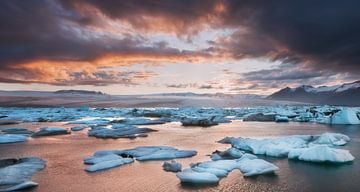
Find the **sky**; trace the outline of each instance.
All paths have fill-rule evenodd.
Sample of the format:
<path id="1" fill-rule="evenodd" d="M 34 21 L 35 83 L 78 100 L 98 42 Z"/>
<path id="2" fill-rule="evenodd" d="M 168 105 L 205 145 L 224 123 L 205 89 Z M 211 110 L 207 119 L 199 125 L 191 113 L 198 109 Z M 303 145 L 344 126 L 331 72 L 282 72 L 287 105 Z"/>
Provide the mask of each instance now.
<path id="1" fill-rule="evenodd" d="M 305 84 L 314 86 L 333 85 L 360 80 L 360 13 L 358 9 L 360 1 L 351 1 L 321 0 L 317 1 L 301 0 L 279 0 L 275 1 L 261 0 L 123 0 L 1 0 L 0 5 L 0 90 L 29 90 L 52 91 L 63 89 L 79 89 L 100 91 L 110 94 L 142 94 L 171 92 L 269 94 L 287 86 L 293 87 Z"/>

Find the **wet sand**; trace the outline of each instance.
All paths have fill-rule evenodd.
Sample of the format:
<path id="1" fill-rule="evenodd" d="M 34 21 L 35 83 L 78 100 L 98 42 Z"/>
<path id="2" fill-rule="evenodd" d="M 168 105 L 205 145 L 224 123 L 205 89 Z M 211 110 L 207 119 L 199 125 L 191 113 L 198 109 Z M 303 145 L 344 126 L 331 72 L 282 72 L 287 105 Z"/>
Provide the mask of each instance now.
<path id="1" fill-rule="evenodd" d="M 162 125 L 146 126 L 160 131 L 151 133 L 147 138 L 127 139 L 99 139 L 87 136 L 87 130 L 79 132 L 74 132 L 70 135 L 45 137 L 32 139 L 25 143 L 10 144 L 0 145 L 0 158 L 9 158 L 31 156 L 38 156 L 47 161 L 47 167 L 32 179 L 39 183 L 39 187 L 29 190 L 40 192 L 49 191 L 53 192 L 76 191 L 98 192 L 107 191 L 226 191 L 360 191 L 360 185 L 359 179 L 360 175 L 360 126 L 328 126 L 319 124 L 303 123 L 278 123 L 246 122 L 236 121 L 231 123 L 208 128 L 192 127 L 183 127 L 178 123 L 171 123 Z M 338 132 L 349 135 L 352 140 L 344 149 L 349 149 L 356 159 L 353 163 L 339 166 L 315 164 L 297 161 L 259 156 L 277 165 L 280 169 L 276 175 L 265 175 L 252 178 L 244 178 L 238 170 L 233 171 L 229 176 L 221 180 L 218 185 L 205 187 L 199 186 L 182 185 L 173 173 L 163 171 L 161 166 L 163 161 L 138 162 L 109 170 L 90 174 L 84 171 L 85 166 L 82 159 L 93 154 L 96 150 L 111 149 L 123 149 L 149 145 L 163 145 L 172 146 L 182 149 L 192 149 L 198 151 L 198 155 L 191 158 L 178 159 L 185 169 L 191 163 L 209 160 L 209 154 L 215 150 L 224 150 L 230 146 L 214 142 L 226 136 L 247 137 L 272 137 L 297 134 L 318 134 L 326 132 Z M 71 127 L 62 123 L 23 123 L 15 126 L 35 129 L 45 126 L 56 126 Z M 10 126 L 0 126 L 1 129 Z"/>

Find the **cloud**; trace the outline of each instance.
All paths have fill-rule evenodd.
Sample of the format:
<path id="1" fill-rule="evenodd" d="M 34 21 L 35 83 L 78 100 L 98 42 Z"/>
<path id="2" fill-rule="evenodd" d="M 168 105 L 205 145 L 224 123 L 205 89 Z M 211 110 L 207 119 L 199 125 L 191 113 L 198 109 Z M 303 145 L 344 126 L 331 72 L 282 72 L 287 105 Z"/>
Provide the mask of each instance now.
<path id="1" fill-rule="evenodd" d="M 307 67 L 311 67 L 313 71 L 320 70 L 326 70 L 334 74 L 340 72 L 351 73 L 358 77 L 360 70 L 360 57 L 359 53 L 360 49 L 360 15 L 356 8 L 360 5 L 359 1 L 352 1 L 340 2 L 335 0 L 314 2 L 310 1 L 290 1 L 282 0 L 274 2 L 266 1 L 241 0 L 239 1 L 223 1 L 227 10 L 224 15 L 223 25 L 227 25 L 241 28 L 226 40 L 218 40 L 217 43 L 222 48 L 226 47 L 226 51 L 231 52 L 234 57 L 266 57 L 276 60 L 280 60 L 286 63 L 296 63 L 307 64 Z"/>
<path id="2" fill-rule="evenodd" d="M 242 74 L 242 80 L 253 81 L 254 89 L 267 85 L 271 87 L 270 81 L 294 83 L 304 80 L 318 82 L 323 75 L 355 79 L 360 77 L 360 24 L 359 2 L 354 0 L 343 2 L 333 0 L 323 1 L 291 1 L 281 0 L 274 2 L 263 0 L 202 0 L 196 1 L 188 0 L 178 1 L 158 0 L 154 1 L 144 0 L 80 0 L 76 1 L 64 0 L 35 0 L 31 1 L 15 0 L 0 1 L 0 82 L 13 83 L 83 84 L 104 85 L 116 82 L 121 83 L 127 82 L 126 71 L 105 72 L 101 69 L 145 63 L 182 63 L 211 61 L 222 62 L 247 58 L 265 58 L 275 61 L 281 61 L 284 65 L 277 69 L 255 71 Z M 155 35 L 170 34 L 196 48 L 187 49 L 164 39 L 151 38 Z M 202 32 L 206 33 L 213 30 L 230 31 L 231 35 L 218 35 L 210 39 L 203 39 L 201 46 L 195 37 Z M 214 88 L 221 88 L 211 84 L 198 86 L 199 89 Z M 132 74 L 131 78 L 146 77 L 139 74 Z M 343 77 L 336 76 L 341 73 Z"/>

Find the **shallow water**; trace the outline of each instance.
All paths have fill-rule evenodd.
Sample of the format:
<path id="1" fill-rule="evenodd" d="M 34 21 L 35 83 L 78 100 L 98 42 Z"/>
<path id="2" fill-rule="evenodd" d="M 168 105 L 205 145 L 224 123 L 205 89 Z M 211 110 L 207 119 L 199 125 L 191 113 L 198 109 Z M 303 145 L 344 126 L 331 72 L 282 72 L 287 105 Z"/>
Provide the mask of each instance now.
<path id="1" fill-rule="evenodd" d="M 236 121 L 229 124 L 223 124 L 209 128 L 189 127 L 183 127 L 178 123 L 170 123 L 162 125 L 142 126 L 160 130 L 149 134 L 148 138 L 126 139 L 98 139 L 87 136 L 87 130 L 79 132 L 74 132 L 70 135 L 60 136 L 53 136 L 31 139 L 25 143 L 10 144 L 0 145 L 0 158 L 18 158 L 28 156 L 38 156 L 47 161 L 46 168 L 34 176 L 33 180 L 39 183 L 38 187 L 31 190 L 36 192 L 93 191 L 194 191 L 360 191 L 360 126 L 329 126 L 320 124 L 306 123 L 243 122 Z M 174 173 L 163 171 L 161 166 L 163 161 L 138 162 L 109 170 L 90 174 L 84 171 L 85 166 L 82 159 L 93 154 L 96 150 L 109 149 L 124 149 L 147 145 L 163 145 L 172 146 L 182 149 L 192 149 L 198 151 L 198 155 L 191 158 L 177 159 L 187 168 L 189 163 L 209 160 L 209 154 L 215 150 L 224 150 L 230 146 L 214 142 L 227 136 L 242 137 L 272 137 L 297 134 L 319 134 L 325 132 L 338 132 L 348 135 L 352 140 L 343 148 L 349 150 L 356 159 L 353 163 L 339 166 L 316 164 L 290 160 L 257 156 L 276 164 L 281 169 L 274 175 L 260 176 L 253 178 L 243 178 L 241 172 L 236 170 L 220 181 L 219 185 L 206 187 L 198 186 L 181 185 Z M 25 123 L 10 127 L 22 127 L 34 130 L 44 126 L 58 126 L 71 127 L 62 123 Z M 1 129 L 10 126 L 0 126 Z"/>

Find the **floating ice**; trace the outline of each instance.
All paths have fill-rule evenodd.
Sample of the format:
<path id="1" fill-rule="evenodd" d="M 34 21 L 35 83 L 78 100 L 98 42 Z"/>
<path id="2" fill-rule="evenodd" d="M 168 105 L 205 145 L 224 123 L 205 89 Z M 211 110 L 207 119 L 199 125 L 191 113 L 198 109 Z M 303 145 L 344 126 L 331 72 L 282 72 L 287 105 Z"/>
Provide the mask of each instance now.
<path id="1" fill-rule="evenodd" d="M 45 161 L 39 158 L 35 157 L 27 157 L 29 158 L 13 159 L 6 159 L 0 160 L 0 188 L 2 188 L 2 191 L 8 191 L 19 190 L 31 187 L 37 186 L 37 183 L 31 182 L 30 180 L 33 175 L 45 167 Z"/>
<path id="2" fill-rule="evenodd" d="M 350 141 L 350 139 L 347 135 L 336 133 L 325 133 L 321 135 L 318 138 L 311 142 L 311 144 L 322 144 L 332 146 L 340 146 L 344 145 Z"/>
<path id="3" fill-rule="evenodd" d="M 338 149 L 322 145 L 317 145 L 319 146 L 314 146 L 307 148 L 295 149 L 291 150 L 287 157 L 290 159 L 296 159 L 304 161 L 317 162 L 321 162 L 340 163 L 344 163 L 353 161 L 355 159 L 350 153 L 348 150 Z"/>
<path id="4" fill-rule="evenodd" d="M 182 183 L 186 183 L 205 184 L 215 184 L 219 182 L 220 178 L 219 178 L 215 175 L 211 173 L 205 172 L 198 172 L 194 171 L 191 169 L 185 169 L 184 171 L 176 173 L 176 175 L 180 180 Z"/>
<path id="5" fill-rule="evenodd" d="M 185 117 L 180 120 L 183 126 L 196 126 L 207 127 L 217 125 L 220 123 L 214 120 L 216 116 L 211 116 L 213 117 Z"/>
<path id="6" fill-rule="evenodd" d="M 171 162 L 164 162 L 162 166 L 165 171 L 176 172 L 178 172 L 182 170 L 182 165 L 174 160 L 169 161 Z"/>
<path id="7" fill-rule="evenodd" d="M 117 159 L 108 160 L 99 162 L 95 164 L 89 166 L 85 168 L 86 171 L 91 172 L 95 172 L 97 171 L 109 169 L 134 162 L 135 161 L 131 158 L 123 158 L 119 156 L 118 157 Z"/>
<path id="8" fill-rule="evenodd" d="M 114 138 L 112 139 L 121 138 L 132 138 L 148 136 L 145 133 L 157 131 L 149 128 L 138 128 L 132 125 L 128 125 L 118 124 L 118 125 L 111 127 L 113 128 L 97 127 L 92 127 L 92 128 L 88 133 L 89 136 L 93 136 L 99 138 Z"/>
<path id="9" fill-rule="evenodd" d="M 8 128 L 4 129 L 1 131 L 7 134 L 21 134 L 28 135 L 33 133 L 34 132 L 27 129 L 23 128 Z"/>
<path id="10" fill-rule="evenodd" d="M 269 114 L 258 113 L 254 114 L 250 114 L 243 118 L 243 121 L 260 121 L 264 122 L 269 121 L 275 121 L 275 116 L 277 115 L 273 114 Z"/>
<path id="11" fill-rule="evenodd" d="M 71 127 L 71 131 L 80 131 L 84 129 L 90 127 L 86 125 L 81 125 L 79 126 Z"/>
<path id="12" fill-rule="evenodd" d="M 265 155 L 275 157 L 285 157 L 298 159 L 306 161 L 319 162 L 336 162 L 340 163 L 354 160 L 353 157 L 347 150 L 336 149 L 330 147 L 337 146 L 341 146 L 345 144 L 350 141 L 349 137 L 345 135 L 337 133 L 325 133 L 321 135 L 298 135 L 269 139 L 264 139 L 234 138 L 227 138 L 223 140 L 232 144 L 232 147 L 259 155 Z"/>
<path id="13" fill-rule="evenodd" d="M 41 127 L 39 131 L 32 134 L 32 137 L 49 136 L 55 135 L 59 135 L 70 134 L 70 133 L 67 129 L 58 127 L 43 127 L 42 129 Z"/>
<path id="14" fill-rule="evenodd" d="M 239 150 L 239 149 L 234 148 L 230 148 L 225 151 L 221 152 L 222 151 L 217 151 L 213 152 L 212 156 L 211 154 L 211 159 L 214 161 L 224 159 L 236 159 L 241 158 L 244 154 L 244 152 Z"/>
<path id="15" fill-rule="evenodd" d="M 360 111 L 352 108 L 344 108 L 339 111 L 328 117 L 323 121 L 324 123 L 333 124 L 360 124 Z"/>
<path id="16" fill-rule="evenodd" d="M 12 143 L 23 142 L 27 141 L 27 136 L 23 135 L 13 134 L 3 134 L 5 135 L 0 135 L 0 144 Z"/>
<path id="17" fill-rule="evenodd" d="M 275 118 L 275 122 L 289 122 L 289 118 L 286 116 L 276 116 Z"/>
<path id="18" fill-rule="evenodd" d="M 257 175 L 273 173 L 279 169 L 278 167 L 264 160 L 260 159 L 259 159 L 244 158 L 239 161 L 240 166 L 239 167 L 240 171 L 244 174 L 245 177 L 248 177 Z"/>
<path id="19" fill-rule="evenodd" d="M 190 157 L 196 155 L 197 153 L 196 151 L 188 150 L 180 150 L 173 147 L 161 146 L 147 146 L 143 147 L 139 147 L 131 149 L 121 150 L 103 150 L 95 152 L 93 156 L 85 158 L 84 161 L 85 164 L 91 164 L 91 166 L 87 167 L 86 171 L 92 172 L 105 169 L 109 169 L 115 167 L 120 166 L 124 164 L 132 163 L 135 159 L 140 161 L 157 160 L 161 160 L 181 158 Z M 175 166 L 173 168 L 180 165 L 173 164 L 172 162 L 171 166 Z M 181 170 L 181 164 L 180 167 Z"/>
<path id="20" fill-rule="evenodd" d="M 209 161 L 193 164 L 191 164 L 191 167 L 183 171 L 176 174 L 182 183 L 207 184 L 215 184 L 219 182 L 220 178 L 226 177 L 231 171 L 235 169 L 239 169 L 243 173 L 245 177 L 263 174 L 274 173 L 278 168 L 278 167 L 264 160 L 259 159 L 255 156 L 250 154 L 243 154 L 241 158 L 232 160 L 225 160 Z"/>

